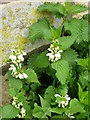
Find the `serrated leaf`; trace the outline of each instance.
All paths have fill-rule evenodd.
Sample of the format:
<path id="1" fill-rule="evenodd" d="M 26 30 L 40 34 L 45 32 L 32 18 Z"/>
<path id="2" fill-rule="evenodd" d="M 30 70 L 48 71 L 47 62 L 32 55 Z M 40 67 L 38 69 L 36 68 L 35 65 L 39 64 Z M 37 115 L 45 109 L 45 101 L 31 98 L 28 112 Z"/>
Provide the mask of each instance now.
<path id="1" fill-rule="evenodd" d="M 83 58 L 85 59 L 77 59 L 76 61 L 78 65 L 83 66 L 88 66 L 88 58 Z"/>
<path id="2" fill-rule="evenodd" d="M 70 30 L 71 31 L 71 35 L 77 43 L 80 43 L 82 41 L 87 41 L 88 43 L 88 21 L 87 20 L 83 20 L 82 18 L 82 20 L 74 18 L 70 21 L 68 21 L 68 20 L 64 22 L 65 31 L 66 30 Z"/>
<path id="3" fill-rule="evenodd" d="M 72 99 L 70 102 L 70 106 L 67 110 L 66 113 L 68 113 L 69 115 L 69 113 L 73 114 L 78 113 L 84 113 L 85 112 L 84 107 L 84 105 L 79 102 L 76 98 Z"/>
<path id="4" fill-rule="evenodd" d="M 67 62 L 71 65 L 73 65 L 78 58 L 77 59 L 78 54 L 72 49 L 70 48 L 68 49 L 64 52 L 62 54 L 62 60 L 64 60 L 69 61 Z"/>
<path id="5" fill-rule="evenodd" d="M 9 86 L 10 88 L 14 88 L 14 90 L 18 92 L 22 87 L 22 85 L 23 85 L 21 80 L 19 79 L 17 79 L 12 77 L 10 78 L 9 79 Z"/>
<path id="6" fill-rule="evenodd" d="M 60 47 L 62 50 L 65 50 L 71 46 L 72 46 L 75 41 L 75 38 L 71 36 L 66 36 L 68 37 L 65 36 L 63 37 L 61 37 L 58 39 Z"/>
<path id="7" fill-rule="evenodd" d="M 87 9 L 88 11 L 88 7 L 80 4 L 76 4 L 72 6 L 71 9 L 71 13 L 74 14 L 75 14 L 86 11 Z"/>
<path id="8" fill-rule="evenodd" d="M 90 81 L 88 75 L 88 71 L 84 71 L 79 77 L 79 82 L 83 88 L 83 90 L 86 86 L 87 88 Z"/>
<path id="9" fill-rule="evenodd" d="M 18 92 L 17 99 L 18 97 L 17 102 L 19 103 L 20 102 L 24 102 L 22 103 L 26 102 L 26 97 L 23 92 L 20 92 L 19 94 Z"/>
<path id="10" fill-rule="evenodd" d="M 61 84 L 65 84 L 66 83 L 66 79 L 69 72 L 69 66 L 68 62 L 64 60 L 59 60 L 61 61 L 58 61 L 54 63 L 51 64 L 53 65 L 51 65 L 54 70 L 55 68 L 56 72 L 56 76 L 61 83 Z"/>
<path id="11" fill-rule="evenodd" d="M 65 4 L 66 12 L 69 13 L 71 12 L 71 6 L 69 0 L 66 0 Z"/>
<path id="12" fill-rule="evenodd" d="M 48 19 L 42 18 L 44 19 L 39 19 L 37 23 L 32 24 L 29 29 L 29 39 L 32 40 L 43 38 L 46 40 L 51 40 L 52 34 L 49 23 L 47 20 Z"/>
<path id="13" fill-rule="evenodd" d="M 25 72 L 28 76 L 28 78 L 26 79 L 28 83 L 32 83 L 31 82 L 35 83 L 39 83 L 40 85 L 40 83 L 34 70 L 29 68 L 26 70 L 25 71 Z"/>
<path id="14" fill-rule="evenodd" d="M 38 9 L 39 12 L 41 12 L 45 11 L 53 13 L 53 14 L 58 13 L 64 15 L 65 15 L 65 10 L 64 5 L 60 4 L 62 3 L 57 3 L 48 2 L 44 3 L 44 4 L 39 6 Z"/>
<path id="15" fill-rule="evenodd" d="M 32 69 L 36 70 L 36 68 L 37 68 L 35 63 L 36 59 L 39 54 L 40 53 L 35 53 L 33 54 L 32 54 L 29 56 L 27 64 L 28 64 L 28 68 L 32 68 Z"/>
<path id="16" fill-rule="evenodd" d="M 10 88 L 8 91 L 9 95 L 13 97 L 17 95 L 18 93 L 14 88 Z"/>
<path id="17" fill-rule="evenodd" d="M 4 106 L 2 110 L 2 118 L 13 118 L 17 117 L 18 113 L 19 115 L 19 110 L 12 106 L 13 105 L 7 104 L 9 105 Z"/>
<path id="18" fill-rule="evenodd" d="M 47 51 L 45 51 L 41 53 L 40 54 L 36 59 L 35 64 L 38 68 L 45 68 L 49 66 L 50 64 L 50 60 L 49 62 L 47 55 L 46 57 Z"/>

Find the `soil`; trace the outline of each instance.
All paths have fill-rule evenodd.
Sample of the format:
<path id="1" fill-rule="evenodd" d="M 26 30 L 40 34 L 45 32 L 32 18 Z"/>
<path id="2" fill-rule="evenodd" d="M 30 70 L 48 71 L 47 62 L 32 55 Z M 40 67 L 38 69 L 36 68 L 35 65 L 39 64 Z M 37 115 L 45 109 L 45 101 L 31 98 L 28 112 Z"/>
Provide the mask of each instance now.
<path id="1" fill-rule="evenodd" d="M 7 73 L 3 76 L 2 77 L 2 106 L 7 104 L 10 103 L 11 98 L 10 97 L 8 93 L 9 86 L 8 85 L 8 74 Z"/>

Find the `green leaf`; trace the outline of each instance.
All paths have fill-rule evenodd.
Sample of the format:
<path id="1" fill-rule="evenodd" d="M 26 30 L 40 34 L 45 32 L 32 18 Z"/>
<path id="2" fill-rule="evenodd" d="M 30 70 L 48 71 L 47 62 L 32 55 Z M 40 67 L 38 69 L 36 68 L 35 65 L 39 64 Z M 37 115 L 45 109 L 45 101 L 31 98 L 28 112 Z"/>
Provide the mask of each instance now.
<path id="1" fill-rule="evenodd" d="M 49 86 L 46 90 L 44 96 L 45 100 L 49 103 L 51 103 L 51 98 L 52 100 L 55 94 L 55 88 L 53 86 Z"/>
<path id="2" fill-rule="evenodd" d="M 79 82 L 83 88 L 83 90 L 86 86 L 87 88 L 90 81 L 88 75 L 88 70 L 87 70 L 83 72 L 82 73 L 79 77 Z"/>
<path id="3" fill-rule="evenodd" d="M 49 109 L 44 107 L 44 109 L 39 106 L 35 103 L 34 105 L 33 116 L 36 118 L 47 118 L 47 115 L 51 116 L 51 114 L 49 110 Z"/>
<path id="4" fill-rule="evenodd" d="M 8 91 L 9 95 L 12 96 L 12 97 L 17 95 L 18 93 L 14 88 L 10 88 Z"/>
<path id="5" fill-rule="evenodd" d="M 66 113 L 70 114 L 68 113 L 72 114 L 79 113 L 84 113 L 85 112 L 83 104 L 82 104 L 75 98 L 70 101 L 70 106 L 67 110 Z"/>
<path id="6" fill-rule="evenodd" d="M 18 113 L 19 115 L 19 110 L 13 107 L 13 106 L 9 104 L 5 106 L 4 106 L 2 110 L 2 118 L 13 118 L 17 117 Z"/>
<path id="7" fill-rule="evenodd" d="M 79 92 L 78 93 L 79 99 L 81 102 L 82 103 L 88 105 L 88 91 L 83 92 L 83 90 L 78 82 Z"/>
<path id="8" fill-rule="evenodd" d="M 38 11 L 40 12 L 44 12 L 45 11 L 50 12 L 54 14 L 58 13 L 64 15 L 65 15 L 65 10 L 64 5 L 60 4 L 62 3 L 57 3 L 47 2 L 43 4 L 38 7 Z"/>
<path id="9" fill-rule="evenodd" d="M 50 60 L 49 62 L 47 55 L 46 57 L 47 51 L 45 51 L 41 53 L 40 54 L 36 59 L 35 64 L 38 68 L 45 68 L 49 66 L 50 64 Z"/>
<path id="10" fill-rule="evenodd" d="M 39 95 L 41 103 L 41 105 L 44 109 L 44 107 L 49 107 L 51 105 L 46 101 Z"/>
<path id="11" fill-rule="evenodd" d="M 39 82 L 36 74 L 35 71 L 29 68 L 26 70 L 25 71 L 25 72 L 28 76 L 28 78 L 26 79 L 28 83 L 34 82 L 35 83 L 39 83 L 40 85 L 40 82 Z"/>
<path id="12" fill-rule="evenodd" d="M 49 21 L 48 23 L 47 19 L 43 18 L 44 19 L 39 19 L 37 23 L 32 24 L 29 29 L 29 39 L 32 40 L 43 38 L 46 40 L 51 40 L 52 33 L 50 28 Z"/>
<path id="13" fill-rule="evenodd" d="M 50 108 L 50 110 L 52 113 L 61 114 L 64 112 L 65 112 L 65 108 L 61 108 L 57 107 L 55 108 Z"/>
<path id="14" fill-rule="evenodd" d="M 67 62 L 71 65 L 73 65 L 78 58 L 77 59 L 78 54 L 72 49 L 70 48 L 68 49 L 64 52 L 62 54 L 62 60 L 64 60 L 69 61 Z"/>
<path id="15" fill-rule="evenodd" d="M 68 37 L 65 36 L 63 37 L 61 37 L 58 39 L 60 47 L 62 50 L 65 50 L 71 46 L 72 46 L 75 41 L 75 38 L 71 36 L 66 36 Z"/>
<path id="16" fill-rule="evenodd" d="M 26 98 L 27 98 L 23 92 L 22 91 L 19 93 L 18 94 L 16 97 L 18 98 L 17 101 L 18 102 L 26 103 L 24 102 L 26 102 Z"/>
<path id="17" fill-rule="evenodd" d="M 87 9 L 88 11 L 88 7 L 80 4 L 76 4 L 72 6 L 71 9 L 71 13 L 74 14 L 75 14 L 86 11 Z"/>
<path id="18" fill-rule="evenodd" d="M 78 65 L 83 66 L 88 66 L 88 58 L 83 58 L 85 59 L 77 59 L 76 61 Z"/>
<path id="19" fill-rule="evenodd" d="M 60 85 L 57 89 L 57 93 L 61 95 L 61 96 L 65 96 L 67 94 L 68 90 L 68 88 L 66 84 L 64 85 Z"/>
<path id="20" fill-rule="evenodd" d="M 52 68 L 56 70 L 56 76 L 61 83 L 61 84 L 65 84 L 66 83 L 66 79 L 68 75 L 69 71 L 69 66 L 68 62 L 64 60 L 59 60 L 61 61 L 58 61 L 54 63 L 52 63 L 51 67 L 52 65 Z"/>
<path id="21" fill-rule="evenodd" d="M 71 12 L 71 6 L 69 0 L 66 0 L 65 5 L 66 12 L 69 13 Z"/>
<path id="22" fill-rule="evenodd" d="M 10 80 L 9 78 L 9 87 L 12 88 L 17 92 L 22 88 L 22 81 L 19 79 L 13 78 L 13 76 Z"/>
<path id="23" fill-rule="evenodd" d="M 88 42 L 88 21 L 86 20 L 73 18 L 71 21 L 66 20 L 64 23 L 64 27 L 67 32 L 68 29 L 71 33 L 71 35 L 76 42 L 79 43 L 82 41 L 84 41 Z"/>
<path id="24" fill-rule="evenodd" d="M 27 64 L 28 64 L 28 68 L 32 68 L 32 69 L 36 70 L 36 68 L 37 68 L 35 63 L 37 56 L 38 58 L 39 53 L 32 53 L 34 54 L 30 54 L 30 56 L 29 56 Z"/>

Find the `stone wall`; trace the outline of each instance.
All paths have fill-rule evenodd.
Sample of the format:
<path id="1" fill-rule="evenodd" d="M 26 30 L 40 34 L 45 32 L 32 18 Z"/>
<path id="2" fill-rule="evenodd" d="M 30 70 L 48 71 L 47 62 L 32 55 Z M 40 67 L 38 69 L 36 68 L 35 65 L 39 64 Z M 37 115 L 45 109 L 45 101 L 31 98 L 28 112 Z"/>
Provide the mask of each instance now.
<path id="1" fill-rule="evenodd" d="M 31 51 L 31 50 L 43 45 L 44 44 L 48 44 L 48 42 L 43 40 L 38 41 L 40 42 L 35 42 L 34 44 L 30 43 L 31 42 L 27 39 L 28 33 L 28 27 L 35 22 L 41 17 L 44 15 L 37 13 L 37 7 L 45 1 L 49 1 L 56 2 L 58 1 L 65 2 L 61 0 L 37 0 L 39 1 L 33 0 L 0 0 L 1 5 L 0 6 L 0 38 L 0 65 L 2 65 L 6 64 L 8 58 L 10 54 L 10 51 L 13 47 L 18 46 L 22 49 L 23 49 L 27 52 Z M 51 19 L 48 15 L 48 19 L 50 19 L 51 23 L 52 24 L 57 27 L 60 23 L 60 19 L 56 19 L 54 15 Z M 84 2 L 81 3 L 87 5 L 89 5 L 88 4 L 87 0 Z M 73 1 L 77 2 L 77 0 L 70 0 Z M 77 16 L 80 17 L 80 15 Z"/>

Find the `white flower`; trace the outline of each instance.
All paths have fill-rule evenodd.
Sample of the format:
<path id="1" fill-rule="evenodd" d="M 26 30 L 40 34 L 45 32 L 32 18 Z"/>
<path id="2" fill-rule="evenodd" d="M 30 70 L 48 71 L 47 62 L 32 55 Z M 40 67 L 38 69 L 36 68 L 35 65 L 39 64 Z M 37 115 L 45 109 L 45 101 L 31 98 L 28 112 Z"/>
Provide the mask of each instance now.
<path id="1" fill-rule="evenodd" d="M 16 102 L 14 101 L 13 100 L 12 105 L 16 105 Z"/>
<path id="2" fill-rule="evenodd" d="M 9 57 L 13 63 L 12 65 L 11 63 L 9 70 L 10 70 L 13 72 L 11 73 L 13 77 L 21 79 L 27 78 L 28 77 L 25 73 L 21 72 L 23 71 L 22 68 L 22 62 L 24 61 L 24 57 L 23 56 L 27 54 L 24 52 L 24 51 L 17 48 L 10 50 L 12 51 L 12 55 L 9 56 L 11 57 Z M 22 74 L 21 75 L 21 73 L 22 73 Z"/>
<path id="3" fill-rule="evenodd" d="M 9 70 L 13 70 L 11 71 L 16 72 L 16 67 L 12 64 L 11 63 Z"/>
<path id="4" fill-rule="evenodd" d="M 67 93 L 65 97 L 68 102 L 70 99 L 70 97 L 68 95 Z"/>
<path id="5" fill-rule="evenodd" d="M 58 94 L 55 94 L 55 97 L 62 97 Z"/>
<path id="6" fill-rule="evenodd" d="M 26 110 L 23 108 L 21 110 L 22 115 L 23 114 L 24 114 Z"/>
<path id="7" fill-rule="evenodd" d="M 23 51 L 23 55 L 26 55 L 26 52 Z"/>
<path id="8" fill-rule="evenodd" d="M 68 113 L 69 114 L 65 113 L 68 117 L 74 119 L 72 118 L 76 118 L 72 115 L 74 114 Z"/>
<path id="9" fill-rule="evenodd" d="M 18 76 L 21 80 L 22 79 L 24 78 L 22 74 L 20 73 L 19 72 Z"/>
<path id="10" fill-rule="evenodd" d="M 23 62 L 24 60 L 23 55 L 21 53 L 18 57 L 18 61 L 19 60 Z"/>
<path id="11" fill-rule="evenodd" d="M 63 101 L 61 102 L 63 109 L 65 106 L 65 101 Z"/>
<path id="12" fill-rule="evenodd" d="M 53 41 L 53 44 L 50 45 L 50 49 L 49 47 L 48 50 L 50 53 L 47 53 L 46 56 L 48 56 L 50 61 L 53 62 L 55 62 L 59 60 L 60 58 L 61 60 L 61 54 L 63 51 L 59 49 L 59 46 L 54 46 L 54 43 L 56 43 L 59 41 L 57 39 Z"/>
<path id="13" fill-rule="evenodd" d="M 55 94 L 56 99 L 56 103 L 57 102 L 59 107 L 62 106 L 62 108 L 63 108 L 68 105 L 68 104 L 70 100 L 70 98 L 67 94 L 65 97 L 58 95 L 60 94 Z M 60 100 L 56 98 L 59 97 L 60 99 Z M 62 99 L 65 98 L 65 100 Z"/>
<path id="14" fill-rule="evenodd" d="M 25 79 L 28 78 L 27 74 L 23 73 L 23 76 Z"/>
<path id="15" fill-rule="evenodd" d="M 15 62 L 16 58 L 16 56 L 12 55 L 10 55 L 9 59 L 13 60 L 11 61 L 14 62 Z"/>
<path id="16" fill-rule="evenodd" d="M 17 116 L 18 118 L 22 118 L 22 116 L 18 114 Z"/>

